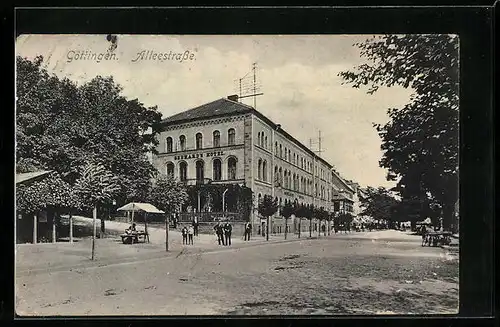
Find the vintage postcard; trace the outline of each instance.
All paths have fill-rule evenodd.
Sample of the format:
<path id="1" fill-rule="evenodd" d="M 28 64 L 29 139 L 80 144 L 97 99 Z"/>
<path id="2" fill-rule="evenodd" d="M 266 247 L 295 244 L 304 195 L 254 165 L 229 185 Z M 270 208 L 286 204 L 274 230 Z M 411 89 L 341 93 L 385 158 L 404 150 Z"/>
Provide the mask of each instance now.
<path id="1" fill-rule="evenodd" d="M 171 315 L 385 315 L 457 314 L 459 302 L 458 141 L 459 36 L 446 34 L 414 35 L 64 35 L 22 34 L 16 38 L 16 218 L 15 309 L 18 316 Z"/>

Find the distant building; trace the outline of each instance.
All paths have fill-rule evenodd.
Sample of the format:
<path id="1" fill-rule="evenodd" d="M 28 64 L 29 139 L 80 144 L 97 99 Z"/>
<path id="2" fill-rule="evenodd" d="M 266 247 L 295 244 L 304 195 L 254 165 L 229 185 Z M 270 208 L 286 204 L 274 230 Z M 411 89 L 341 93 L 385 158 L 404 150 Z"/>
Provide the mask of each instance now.
<path id="1" fill-rule="evenodd" d="M 268 118 L 252 107 L 238 102 L 237 96 L 230 96 L 188 110 L 162 120 L 162 131 L 159 136 L 158 154 L 153 157 L 153 163 L 158 170 L 164 174 L 171 175 L 189 185 L 210 183 L 215 184 L 239 184 L 251 188 L 255 196 L 255 206 L 264 195 L 272 195 L 281 206 L 288 202 L 294 202 L 322 207 L 329 211 L 333 211 L 336 204 L 348 207 L 352 201 L 351 197 L 354 192 L 332 169 L 332 165 L 320 157 Z M 260 217 L 254 212 L 251 220 L 257 224 L 261 224 Z M 276 232 L 285 231 L 277 219 Z M 337 196 L 342 193 L 346 199 Z"/>

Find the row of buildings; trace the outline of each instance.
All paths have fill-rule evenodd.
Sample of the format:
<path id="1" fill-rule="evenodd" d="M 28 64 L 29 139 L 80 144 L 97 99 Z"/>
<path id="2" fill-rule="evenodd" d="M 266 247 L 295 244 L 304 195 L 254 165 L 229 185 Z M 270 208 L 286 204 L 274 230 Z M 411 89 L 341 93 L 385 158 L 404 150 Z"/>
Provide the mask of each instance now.
<path id="1" fill-rule="evenodd" d="M 159 142 L 156 155 L 152 158 L 154 166 L 161 172 L 170 175 L 190 185 L 197 184 L 240 184 L 252 189 L 254 196 L 254 208 L 264 195 L 271 195 L 281 206 L 287 202 L 295 202 L 322 207 L 331 212 L 349 212 L 355 214 L 359 211 L 358 196 L 359 185 L 351 181 L 344 180 L 329 162 L 320 157 L 282 128 L 254 108 L 238 101 L 238 97 L 233 95 L 190 109 L 162 120 L 162 131 L 159 135 Z M 251 215 L 251 221 L 259 229 L 264 227 L 265 223 L 255 210 Z M 278 213 L 273 226 L 273 232 L 285 232 Z M 298 226 L 291 224 L 290 231 Z"/>

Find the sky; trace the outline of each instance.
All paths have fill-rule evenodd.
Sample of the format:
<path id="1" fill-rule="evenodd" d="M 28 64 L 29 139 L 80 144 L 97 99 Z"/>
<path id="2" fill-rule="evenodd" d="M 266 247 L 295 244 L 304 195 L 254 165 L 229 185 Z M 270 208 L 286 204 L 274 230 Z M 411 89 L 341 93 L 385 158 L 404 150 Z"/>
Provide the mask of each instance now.
<path id="1" fill-rule="evenodd" d="M 110 76 L 123 87 L 123 95 L 130 99 L 136 98 L 146 106 L 157 106 L 164 118 L 208 102 L 239 93 L 239 79 L 245 76 L 253 78 L 252 63 L 257 62 L 256 76 L 260 91 L 263 95 L 256 97 L 256 109 L 265 115 L 308 147 L 313 138 L 313 150 L 318 150 L 318 136 L 321 132 L 322 157 L 333 165 L 343 178 L 357 182 L 362 186 L 380 186 L 391 187 L 395 184 L 386 180 L 387 171 L 377 165 L 383 154 L 380 149 L 381 141 L 372 123 L 384 123 L 388 122 L 387 108 L 402 108 L 409 101 L 412 91 L 400 87 L 382 88 L 373 95 L 369 95 L 366 88 L 357 89 L 347 84 L 343 85 L 339 72 L 351 69 L 365 62 L 354 43 L 363 41 L 373 35 L 213 35 L 118 35 L 113 57 L 97 59 L 77 57 L 79 53 L 96 54 L 106 54 L 111 45 L 105 35 L 21 35 L 16 41 L 16 54 L 31 59 L 39 55 L 44 56 L 44 68 L 60 77 L 66 77 L 79 84 L 89 81 L 97 75 Z M 139 56 L 143 51 L 157 54 L 182 53 L 185 60 L 174 56 L 167 60 L 148 60 Z M 253 106 L 253 98 L 247 98 L 240 101 Z"/>

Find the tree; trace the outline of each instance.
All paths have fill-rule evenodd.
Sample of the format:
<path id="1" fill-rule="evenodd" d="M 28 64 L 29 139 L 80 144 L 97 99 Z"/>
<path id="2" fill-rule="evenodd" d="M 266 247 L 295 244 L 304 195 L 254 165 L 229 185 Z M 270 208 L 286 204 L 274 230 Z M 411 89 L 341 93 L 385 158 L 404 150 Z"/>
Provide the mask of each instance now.
<path id="1" fill-rule="evenodd" d="M 390 191 L 383 187 L 375 188 L 369 186 L 366 190 L 366 197 L 361 199 L 361 205 L 362 211 L 360 215 L 368 216 L 376 220 L 386 220 L 391 222 L 411 220 L 411 216 L 404 215 L 400 211 L 397 215 L 395 211 L 397 207 L 400 207 L 400 202 L 392 195 Z"/>
<path id="2" fill-rule="evenodd" d="M 271 198 L 273 197 L 269 195 L 264 195 L 264 196 L 258 205 L 258 212 L 264 217 L 266 217 L 266 239 L 268 242 L 269 238 L 269 227 L 270 217 L 276 213 L 278 209 L 278 204 L 276 200 L 276 199 Z"/>
<path id="3" fill-rule="evenodd" d="M 340 224 L 343 226 L 344 232 L 350 231 L 351 229 L 351 225 L 354 218 L 350 213 L 341 213 L 339 216 Z"/>
<path id="4" fill-rule="evenodd" d="M 329 215 L 327 211 L 326 211 L 324 207 L 320 207 L 318 210 L 317 214 L 318 214 L 319 225 L 318 230 L 318 236 L 320 236 L 321 229 L 322 225 L 322 222 L 327 220 Z M 326 231 L 325 229 L 324 236 L 326 236 Z"/>
<path id="5" fill-rule="evenodd" d="M 31 214 L 36 215 L 39 211 L 46 210 L 53 213 L 52 226 L 52 241 L 56 243 L 56 227 L 58 224 L 60 211 L 63 210 L 69 211 L 70 215 L 70 241 L 72 241 L 72 231 L 71 210 L 78 207 L 77 200 L 70 185 L 63 180 L 59 174 L 54 172 L 40 181 L 36 181 L 27 185 L 16 185 L 16 210 L 24 214 Z"/>
<path id="6" fill-rule="evenodd" d="M 287 239 L 287 235 L 288 219 L 295 213 L 295 209 L 290 202 L 286 201 L 284 206 L 282 207 L 281 212 L 282 217 L 285 219 L 285 239 Z"/>
<path id="7" fill-rule="evenodd" d="M 75 184 L 75 194 L 80 199 L 82 207 L 89 208 L 93 208 L 93 227 L 92 250 L 92 260 L 94 260 L 95 248 L 96 226 L 97 211 L 99 206 L 111 202 L 114 196 L 120 192 L 120 186 L 117 175 L 115 176 L 105 168 L 102 164 L 89 162 L 82 167 L 81 175 L 77 180 Z"/>
<path id="8" fill-rule="evenodd" d="M 301 225 L 302 219 L 304 216 L 304 206 L 296 201 L 293 204 L 293 208 L 295 216 L 299 218 L 298 231 L 298 238 L 302 237 L 301 236 Z"/>
<path id="9" fill-rule="evenodd" d="M 399 178 L 398 186 L 407 188 L 406 197 L 422 197 L 430 195 L 442 205 L 444 229 L 456 229 L 453 217 L 455 205 L 458 197 L 458 104 L 459 69 L 458 64 L 458 37 L 454 35 L 439 35 L 388 35 L 375 38 L 356 44 L 361 50 L 361 55 L 371 62 L 358 66 L 352 71 L 341 72 L 340 76 L 354 87 L 358 88 L 363 85 L 369 85 L 368 93 L 375 93 L 380 86 L 392 86 L 397 85 L 415 90 L 411 100 L 404 108 L 388 110 L 390 120 L 386 125 L 375 125 L 382 140 L 382 149 L 384 153 L 379 165 L 389 171 L 387 178 L 392 181 Z"/>
<path id="10" fill-rule="evenodd" d="M 176 209 L 181 207 L 188 199 L 188 195 L 184 184 L 176 180 L 171 176 L 159 178 L 151 189 L 149 197 L 149 201 L 159 209 L 165 212 L 166 243 L 166 251 L 169 251 L 168 239 L 169 225 L 169 217 Z"/>
<path id="11" fill-rule="evenodd" d="M 54 170 L 60 173 L 63 179 L 71 184 L 75 182 L 83 165 L 88 161 L 98 161 L 108 170 L 119 177 L 120 191 L 116 196 L 118 202 L 146 200 L 151 179 L 156 171 L 145 155 L 150 152 L 155 152 L 161 117 L 156 107 L 146 108 L 136 99 L 130 100 L 121 95 L 122 89 L 110 76 L 106 78 L 99 76 L 80 86 L 67 79 L 59 79 L 42 68 L 43 57 L 37 57 L 33 62 L 17 56 L 16 60 L 17 86 L 16 119 L 16 170 L 21 171 L 31 171 L 36 168 Z"/>
<path id="12" fill-rule="evenodd" d="M 305 205 L 303 210 L 303 214 L 305 218 L 309 220 L 309 237 L 312 237 L 312 221 L 314 213 L 314 207 L 311 203 L 310 205 Z"/>

